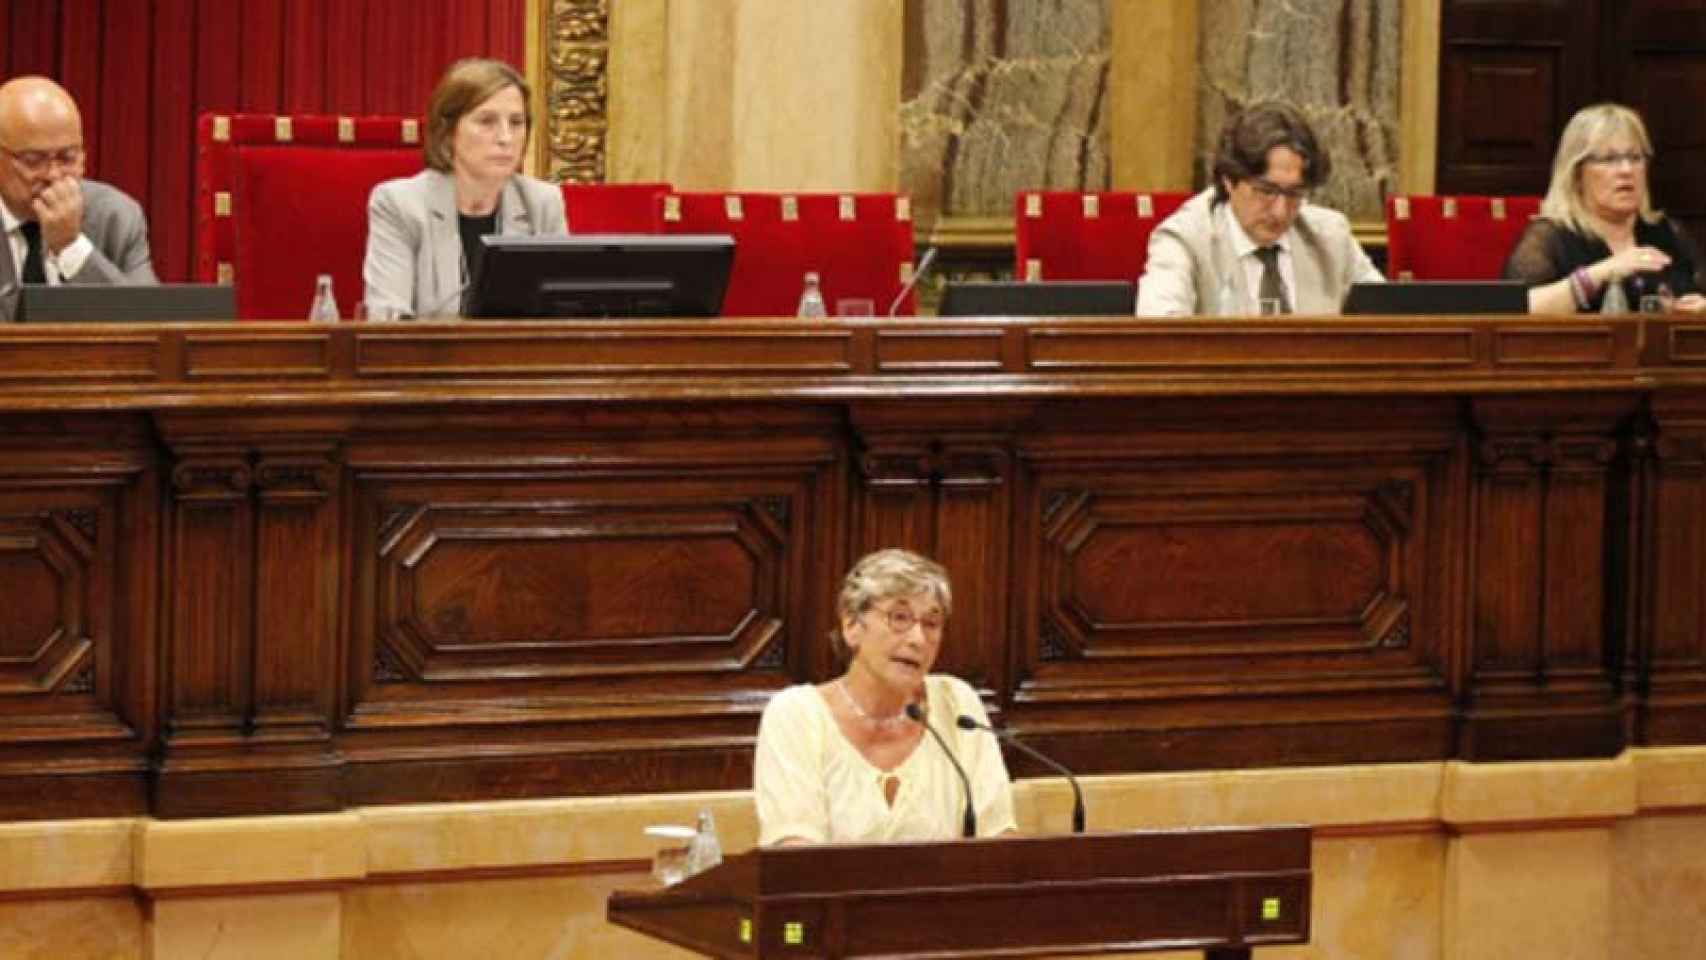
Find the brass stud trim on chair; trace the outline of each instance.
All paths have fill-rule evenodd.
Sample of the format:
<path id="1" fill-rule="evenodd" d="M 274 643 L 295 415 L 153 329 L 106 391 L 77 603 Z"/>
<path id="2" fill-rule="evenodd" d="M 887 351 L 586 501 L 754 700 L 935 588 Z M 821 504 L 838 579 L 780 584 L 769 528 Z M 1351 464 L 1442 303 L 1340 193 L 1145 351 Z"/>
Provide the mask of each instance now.
<path id="1" fill-rule="evenodd" d="M 1136 196 L 1137 215 L 1142 219 L 1153 219 L 1155 215 L 1154 202 L 1152 195 L 1145 193 L 1141 193 Z"/>
<path id="2" fill-rule="evenodd" d="M 274 122 L 274 137 L 276 142 L 291 142 L 293 138 L 293 131 L 292 118 L 288 116 L 276 116 Z"/>
<path id="3" fill-rule="evenodd" d="M 742 199 L 738 194 L 726 194 L 724 198 L 725 217 L 731 221 L 740 221 L 744 219 L 744 211 Z"/>
<path id="4" fill-rule="evenodd" d="M 1035 219 L 1042 217 L 1042 198 L 1039 194 L 1033 193 L 1025 194 L 1025 202 L 1024 211 L 1027 218 Z"/>
<path id="5" fill-rule="evenodd" d="M 1505 198 L 1501 196 L 1491 197 L 1491 210 L 1493 219 L 1497 221 L 1502 221 L 1507 219 L 1507 210 Z"/>
<path id="6" fill-rule="evenodd" d="M 895 200 L 895 219 L 899 222 L 909 222 L 911 219 L 911 203 L 910 196 L 906 195 L 898 195 Z"/>
<path id="7" fill-rule="evenodd" d="M 403 143 L 410 144 L 415 144 L 419 142 L 419 120 L 413 118 L 401 120 L 401 137 Z"/>
<path id="8" fill-rule="evenodd" d="M 1458 212 L 1458 207 L 1457 198 L 1449 196 L 1442 198 L 1442 217 L 1445 219 L 1456 219 Z"/>
<path id="9" fill-rule="evenodd" d="M 677 195 L 666 195 L 664 199 L 663 218 L 666 222 L 679 222 L 682 218 L 681 197 Z"/>
<path id="10" fill-rule="evenodd" d="M 1411 211 L 1409 197 L 1400 196 L 1394 198 L 1394 216 L 1397 221 L 1408 221 L 1411 217 Z"/>
<path id="11" fill-rule="evenodd" d="M 794 222 L 799 219 L 798 198 L 792 195 L 785 195 L 780 198 L 780 214 L 782 222 Z"/>
<path id="12" fill-rule="evenodd" d="M 214 195 L 214 212 L 216 217 L 230 217 L 232 210 L 232 194 L 228 191 L 216 191 Z"/>
<path id="13" fill-rule="evenodd" d="M 1081 196 L 1082 214 L 1084 219 L 1098 219 L 1100 212 L 1100 196 L 1095 193 L 1085 193 Z"/>
<path id="14" fill-rule="evenodd" d="M 1037 282 L 1042 280 L 1042 266 L 1040 258 L 1027 258 L 1025 263 L 1024 278 L 1026 282 Z"/>
<path id="15" fill-rule="evenodd" d="M 851 195 L 841 194 L 838 198 L 838 216 L 841 221 L 854 221 L 857 217 L 855 198 Z"/>
<path id="16" fill-rule="evenodd" d="M 212 129 L 212 139 L 216 142 L 229 142 L 231 131 L 231 117 L 224 115 L 217 115 L 213 118 Z"/>
<path id="17" fill-rule="evenodd" d="M 355 139 L 355 125 L 352 118 L 344 116 L 338 116 L 337 121 L 338 140 L 342 143 L 353 143 Z"/>
<path id="18" fill-rule="evenodd" d="M 216 282 L 220 285 L 229 286 L 234 284 L 234 269 L 231 263 L 222 261 L 217 264 L 216 271 Z"/>

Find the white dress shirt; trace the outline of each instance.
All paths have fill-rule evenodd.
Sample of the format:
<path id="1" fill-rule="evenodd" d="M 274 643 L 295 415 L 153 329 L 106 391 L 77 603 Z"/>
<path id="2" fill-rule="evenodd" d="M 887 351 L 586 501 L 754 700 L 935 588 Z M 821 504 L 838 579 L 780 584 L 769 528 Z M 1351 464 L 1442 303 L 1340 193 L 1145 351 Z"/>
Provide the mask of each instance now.
<path id="1" fill-rule="evenodd" d="M 92 242 L 80 233 L 75 241 L 55 256 L 48 247 L 44 236 L 42 243 L 43 271 L 49 285 L 58 285 L 76 276 L 94 249 Z M 23 264 L 28 252 L 28 244 L 21 230 L 22 223 L 4 203 L 0 203 L 0 223 L 4 228 L 14 276 L 21 285 Z"/>
<path id="2" fill-rule="evenodd" d="M 1263 266 L 1261 260 L 1257 255 L 1258 247 L 1245 231 L 1231 209 L 1230 202 L 1218 205 L 1216 216 L 1222 220 L 1220 226 L 1231 241 L 1232 249 L 1243 272 L 1247 290 L 1259 292 Z M 1285 288 L 1287 305 L 1295 311 L 1296 289 L 1295 269 L 1292 252 L 1295 230 L 1293 226 L 1273 243 L 1279 250 L 1277 264 Z M 1246 313 L 1255 315 L 1258 311 L 1259 303 L 1253 302 L 1243 306 Z"/>

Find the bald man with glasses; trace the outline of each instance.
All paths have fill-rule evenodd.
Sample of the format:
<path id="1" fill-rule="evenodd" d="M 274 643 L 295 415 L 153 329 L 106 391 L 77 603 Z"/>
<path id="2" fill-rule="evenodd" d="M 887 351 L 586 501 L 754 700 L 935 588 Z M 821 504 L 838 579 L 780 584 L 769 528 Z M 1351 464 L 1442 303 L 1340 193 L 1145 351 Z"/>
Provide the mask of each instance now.
<path id="1" fill-rule="evenodd" d="M 1308 203 L 1309 191 L 1328 180 L 1330 157 L 1301 113 L 1286 104 L 1269 102 L 1247 107 L 1229 120 L 1221 136 L 1214 167 L 1214 184 L 1179 208 L 1152 232 L 1145 272 L 1140 280 L 1137 313 L 1141 316 L 1285 314 L 1337 314 L 1352 283 L 1384 280 L 1356 241 L 1344 214 Z"/>
<path id="2" fill-rule="evenodd" d="M 122 191 L 103 183 L 83 178 L 85 156 L 80 113 L 71 95 L 56 83 L 44 77 L 21 77 L 0 85 L 0 223 L 6 239 L 5 255 L 0 256 L 0 322 L 15 320 L 20 284 L 87 284 L 158 283 L 152 267 L 146 219 L 139 205 Z"/>

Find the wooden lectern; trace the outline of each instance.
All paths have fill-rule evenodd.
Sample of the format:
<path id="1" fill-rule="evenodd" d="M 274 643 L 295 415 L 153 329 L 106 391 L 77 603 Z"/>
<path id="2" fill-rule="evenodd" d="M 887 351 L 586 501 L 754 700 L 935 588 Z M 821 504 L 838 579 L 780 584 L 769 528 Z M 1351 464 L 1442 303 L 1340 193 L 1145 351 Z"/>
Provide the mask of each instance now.
<path id="1" fill-rule="evenodd" d="M 1025 957 L 1201 948 L 1211 960 L 1247 959 L 1253 946 L 1308 942 L 1311 888 L 1311 831 L 1304 826 L 1266 829 L 1212 829 L 984 839 L 926 843 L 764 847 L 730 858 L 720 866 L 660 892 L 615 892 L 608 901 L 608 920 L 712 957 L 913 958 Z"/>

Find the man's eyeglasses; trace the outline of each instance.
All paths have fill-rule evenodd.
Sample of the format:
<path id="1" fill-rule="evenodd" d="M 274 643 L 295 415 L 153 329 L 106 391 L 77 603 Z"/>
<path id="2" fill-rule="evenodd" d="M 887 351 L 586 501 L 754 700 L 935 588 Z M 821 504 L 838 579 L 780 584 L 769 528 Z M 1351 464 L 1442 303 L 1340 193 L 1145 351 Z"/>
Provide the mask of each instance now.
<path id="1" fill-rule="evenodd" d="M 934 636 L 940 634 L 946 622 L 941 615 L 927 615 L 921 618 L 906 606 L 895 606 L 885 611 L 879 608 L 874 608 L 873 612 L 883 615 L 890 630 L 897 634 L 904 634 L 912 630 L 914 626 L 921 626 L 926 635 Z"/>
<path id="2" fill-rule="evenodd" d="M 1612 168 L 1626 164 L 1633 168 L 1640 168 L 1646 165 L 1650 158 L 1644 151 L 1626 151 L 1587 155 L 1583 159 L 1583 163 Z"/>
<path id="3" fill-rule="evenodd" d="M 1265 201 L 1271 202 L 1277 199 L 1282 199 L 1288 203 L 1301 203 L 1307 200 L 1310 192 L 1308 187 L 1301 186 L 1285 188 L 1260 177 L 1252 177 L 1248 182 L 1257 195 Z"/>
<path id="4" fill-rule="evenodd" d="M 83 157 L 83 146 L 77 145 L 50 151 L 41 151 L 35 150 L 15 151 L 0 145 L 0 151 L 8 155 L 23 170 L 31 174 L 44 172 L 56 165 L 62 169 L 74 167 Z"/>

